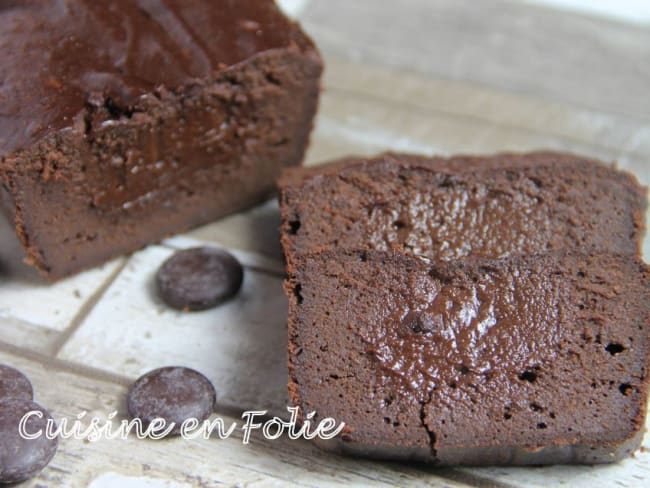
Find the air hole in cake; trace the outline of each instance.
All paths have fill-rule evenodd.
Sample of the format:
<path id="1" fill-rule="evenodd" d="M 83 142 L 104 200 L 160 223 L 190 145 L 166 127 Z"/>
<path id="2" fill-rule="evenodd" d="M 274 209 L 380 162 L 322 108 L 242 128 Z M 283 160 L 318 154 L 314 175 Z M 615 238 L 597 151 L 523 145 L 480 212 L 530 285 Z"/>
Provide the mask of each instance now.
<path id="1" fill-rule="evenodd" d="M 619 386 L 619 390 L 624 396 L 628 396 L 632 393 L 633 387 L 630 383 L 624 383 Z"/>
<path id="2" fill-rule="evenodd" d="M 296 284 L 293 288 L 293 293 L 296 298 L 299 305 L 303 303 L 303 297 L 301 293 L 302 287 L 300 284 Z"/>
<path id="3" fill-rule="evenodd" d="M 543 410 L 543 407 L 542 407 L 538 404 L 534 402 L 530 404 L 531 411 L 532 410 L 538 412 Z"/>
<path id="4" fill-rule="evenodd" d="M 462 364 L 458 365 L 457 364 L 456 369 L 463 375 L 469 374 L 470 370 L 466 365 Z"/>
<path id="5" fill-rule="evenodd" d="M 547 428 L 547 424 L 543 422 L 541 422 L 537 424 L 537 428 L 540 429 L 545 429 Z"/>
<path id="6" fill-rule="evenodd" d="M 270 83 L 277 86 L 281 86 L 281 81 L 276 77 L 274 73 L 269 73 L 271 72 L 265 74 L 265 76 L 266 80 Z"/>
<path id="7" fill-rule="evenodd" d="M 606 347 L 605 349 L 613 356 L 622 352 L 625 350 L 625 347 L 618 343 L 609 343 Z"/>
<path id="8" fill-rule="evenodd" d="M 104 104 L 105 109 L 106 109 L 112 118 L 118 119 L 123 117 L 127 118 L 131 118 L 133 114 L 133 110 L 127 107 L 122 107 L 114 100 L 110 97 L 106 97 Z"/>
<path id="9" fill-rule="evenodd" d="M 367 257 L 367 253 L 364 251 L 359 254 L 359 260 L 362 262 L 366 262 L 368 258 Z"/>
<path id="10" fill-rule="evenodd" d="M 449 383 L 449 387 L 453 389 L 457 388 L 457 383 L 454 381 L 453 381 Z"/>
<path id="11" fill-rule="evenodd" d="M 290 234 L 294 235 L 298 235 L 297 234 L 301 226 L 301 224 L 300 220 L 293 220 L 289 222 L 290 230 Z"/>
<path id="12" fill-rule="evenodd" d="M 503 418 L 506 420 L 510 420 L 512 418 L 512 414 L 508 413 L 504 413 Z"/>
<path id="13" fill-rule="evenodd" d="M 452 187 L 453 183 L 451 179 L 452 178 L 447 177 L 439 184 L 440 188 L 448 188 Z"/>
<path id="14" fill-rule="evenodd" d="M 497 274 L 498 272 L 499 271 L 495 268 L 496 267 L 483 265 L 479 267 L 480 273 L 489 275 L 492 274 Z"/>
<path id="15" fill-rule="evenodd" d="M 429 271 L 429 276 L 434 279 L 438 281 L 443 285 L 448 285 L 451 281 L 451 279 L 447 276 L 446 276 L 438 270 L 434 268 Z"/>
<path id="16" fill-rule="evenodd" d="M 404 318 L 402 322 L 402 326 L 407 333 L 430 333 L 434 329 L 434 325 L 430 316 L 420 314 L 416 312 L 409 312 Z"/>
<path id="17" fill-rule="evenodd" d="M 384 417 L 384 423 L 389 424 L 391 423 L 391 419 L 387 417 Z"/>
<path id="18" fill-rule="evenodd" d="M 585 273 L 586 272 L 580 271 L 577 274 L 577 276 L 580 278 L 584 278 L 586 276 Z"/>
<path id="19" fill-rule="evenodd" d="M 406 224 L 401 220 L 397 220 L 393 222 L 393 226 L 398 230 L 404 229 L 406 226 Z"/>
<path id="20" fill-rule="evenodd" d="M 534 383 L 537 379 L 537 373 L 531 370 L 527 370 L 520 374 L 518 378 L 523 381 L 526 381 L 530 383 Z"/>

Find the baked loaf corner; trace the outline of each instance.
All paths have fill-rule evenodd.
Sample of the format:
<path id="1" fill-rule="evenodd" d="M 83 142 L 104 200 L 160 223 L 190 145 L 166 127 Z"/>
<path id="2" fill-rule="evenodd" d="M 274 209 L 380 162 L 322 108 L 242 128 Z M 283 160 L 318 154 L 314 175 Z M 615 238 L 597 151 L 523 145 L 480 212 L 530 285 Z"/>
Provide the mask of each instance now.
<path id="1" fill-rule="evenodd" d="M 0 39 L 5 49 L 0 61 L 0 198 L 31 263 L 52 279 L 63 277 L 164 238 L 259 203 L 271 195 L 282 168 L 301 164 L 317 107 L 322 61 L 314 44 L 295 23 L 285 17 L 272 0 L 211 1 L 207 0 L 170 0 L 161 5 L 131 0 L 105 2 L 52 2 L 39 0 L 12 4 L 0 10 Z"/>

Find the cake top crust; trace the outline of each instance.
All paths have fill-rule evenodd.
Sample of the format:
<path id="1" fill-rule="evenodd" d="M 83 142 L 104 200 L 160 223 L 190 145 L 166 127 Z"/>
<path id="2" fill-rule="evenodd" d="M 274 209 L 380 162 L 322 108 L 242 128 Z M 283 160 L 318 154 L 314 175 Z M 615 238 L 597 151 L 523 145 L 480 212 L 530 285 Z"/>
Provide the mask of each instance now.
<path id="1" fill-rule="evenodd" d="M 227 68 L 261 52 L 281 48 L 311 49 L 313 45 L 296 24 L 285 17 L 272 0 L 113 0 L 106 2 L 91 0 L 11 0 L 0 5 L 0 44 L 3 54 L 0 58 L 0 156 L 26 148 L 49 133 L 83 122 L 78 116 L 86 106 L 101 103 L 117 113 L 136 102 L 139 97 L 160 87 L 174 89 Z"/>
<path id="2" fill-rule="evenodd" d="M 387 153 L 373 158 L 356 158 L 337 161 L 323 166 L 286 170 L 279 182 L 282 219 L 282 242 L 288 262 L 292 261 L 296 253 L 325 249 L 347 248 L 392 249 L 428 259 L 450 260 L 471 257 L 493 258 L 571 248 L 597 249 L 626 253 L 637 253 L 644 231 L 646 192 L 633 175 L 594 160 L 575 155 L 549 152 L 505 153 L 492 156 L 421 157 L 412 155 Z"/>

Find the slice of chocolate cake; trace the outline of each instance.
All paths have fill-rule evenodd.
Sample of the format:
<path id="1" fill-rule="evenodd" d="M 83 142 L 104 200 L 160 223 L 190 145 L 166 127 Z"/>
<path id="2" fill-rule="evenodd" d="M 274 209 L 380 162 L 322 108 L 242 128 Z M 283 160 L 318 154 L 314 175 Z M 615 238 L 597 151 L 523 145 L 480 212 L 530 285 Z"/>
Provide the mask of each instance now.
<path id="1" fill-rule="evenodd" d="M 348 453 L 394 459 L 427 461 L 443 464 L 484 464 L 611 463 L 638 449 L 643 431 L 647 400 L 650 314 L 650 269 L 633 256 L 596 253 L 588 255 L 562 251 L 533 256 L 514 256 L 497 260 L 481 259 L 432 264 L 394 252 L 368 251 L 329 251 L 295 257 L 286 286 L 289 302 L 290 395 L 304 415 L 316 410 L 317 418 L 332 417 L 347 424 L 345 435 L 327 447 Z"/>
<path id="2" fill-rule="evenodd" d="M 10 2 L 0 8 L 0 180 L 0 197 L 32 264 L 55 279 L 141 246 L 255 204 L 271 194 L 281 168 L 301 164 L 316 110 L 322 64 L 313 42 L 269 0 L 169 0 L 165 2 L 72 0 L 61 2 L 27 0 Z"/>
<path id="3" fill-rule="evenodd" d="M 640 187 L 634 176 L 593 160 L 566 154 L 540 152 L 525 154 L 503 154 L 487 157 L 426 158 L 399 154 L 386 154 L 370 159 L 350 159 L 319 167 L 286 171 L 280 181 L 282 223 L 282 241 L 288 263 L 292 263 L 297 254 L 317 250 L 344 248 L 395 249 L 409 254 L 444 260 L 472 257 L 494 258 L 568 248 L 583 248 L 625 253 L 638 253 L 643 232 L 646 203 L 645 189 Z"/>

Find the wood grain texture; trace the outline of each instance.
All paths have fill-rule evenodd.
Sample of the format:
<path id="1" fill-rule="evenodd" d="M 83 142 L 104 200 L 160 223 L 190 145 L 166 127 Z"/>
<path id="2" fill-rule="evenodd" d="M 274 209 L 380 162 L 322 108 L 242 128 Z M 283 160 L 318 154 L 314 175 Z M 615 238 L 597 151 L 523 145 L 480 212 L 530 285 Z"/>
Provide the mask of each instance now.
<path id="1" fill-rule="evenodd" d="M 352 61 L 414 71 L 429 77 L 458 81 L 468 81 L 508 91 L 610 112 L 623 114 L 647 120 L 650 116 L 650 100 L 645 95 L 650 78 L 650 30 L 641 26 L 568 13 L 511 0 L 402 0 L 398 3 L 391 0 L 331 0 L 311 2 L 300 17 L 326 56 L 335 56 Z"/>
<path id="2" fill-rule="evenodd" d="M 126 479 L 141 487 L 153 482 L 158 486 L 194 486 L 206 487 L 229 486 L 372 486 L 382 487 L 402 485 L 460 488 L 468 485 L 459 481 L 448 480 L 414 466 L 396 466 L 349 459 L 322 453 L 307 441 L 294 441 L 284 438 L 274 441 L 265 440 L 261 435 L 252 435 L 250 445 L 243 445 L 241 433 L 236 431 L 231 438 L 224 440 L 215 439 L 186 441 L 179 438 L 160 441 L 144 441 L 131 438 L 124 440 L 100 440 L 96 442 L 85 442 L 72 439 L 61 441 L 60 448 L 51 465 L 37 478 L 23 484 L 29 487 L 53 486 L 85 487 L 97 480 L 97 484 Z M 45 357 L 28 358 L 8 351 L 0 345 L 0 362 L 15 365 L 31 378 L 36 394 L 36 401 L 48 408 L 57 420 L 67 418 L 72 421 L 78 412 L 87 411 L 89 416 L 105 419 L 110 412 L 118 411 L 117 421 L 126 418 L 125 401 L 127 387 L 118 382 L 106 381 L 82 372 L 77 373 L 61 368 L 60 364 Z M 242 421 L 235 410 L 217 410 L 216 415 L 226 423 Z"/>

